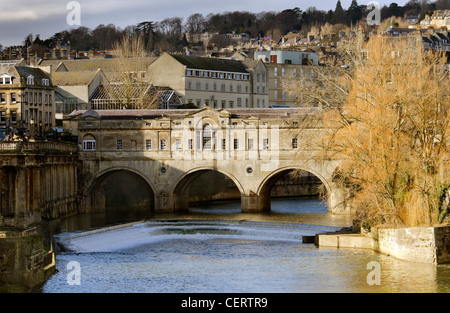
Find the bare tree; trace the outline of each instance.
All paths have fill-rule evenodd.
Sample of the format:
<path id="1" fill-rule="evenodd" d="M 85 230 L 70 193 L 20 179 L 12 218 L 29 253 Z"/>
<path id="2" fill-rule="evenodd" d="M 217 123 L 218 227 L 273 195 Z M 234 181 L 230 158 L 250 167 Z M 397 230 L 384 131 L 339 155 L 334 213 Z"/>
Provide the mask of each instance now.
<path id="1" fill-rule="evenodd" d="M 205 19 L 202 14 L 197 13 L 189 16 L 187 20 L 186 19 L 185 29 L 192 37 L 191 41 L 196 42 L 200 41 L 200 34 L 204 31 L 206 23 Z"/>
<path id="2" fill-rule="evenodd" d="M 139 34 L 132 37 L 125 36 L 115 44 L 116 56 L 116 81 L 108 86 L 110 97 L 119 104 L 122 108 L 133 109 L 145 109 L 154 108 L 159 105 L 159 99 L 154 87 L 148 82 L 145 75 L 148 64 L 149 55 L 146 51 L 144 42 Z"/>

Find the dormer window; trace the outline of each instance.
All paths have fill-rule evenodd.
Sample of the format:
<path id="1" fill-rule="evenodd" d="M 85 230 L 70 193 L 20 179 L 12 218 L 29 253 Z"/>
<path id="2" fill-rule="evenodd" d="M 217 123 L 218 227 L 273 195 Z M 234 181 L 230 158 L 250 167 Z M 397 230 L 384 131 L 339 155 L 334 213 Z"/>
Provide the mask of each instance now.
<path id="1" fill-rule="evenodd" d="M 8 75 L 4 75 L 0 76 L 0 84 L 12 84 L 12 77 Z"/>
<path id="2" fill-rule="evenodd" d="M 27 85 L 34 85 L 34 76 L 30 75 L 27 77 Z"/>
<path id="3" fill-rule="evenodd" d="M 49 79 L 44 79 L 46 78 L 42 79 L 42 85 L 45 86 L 49 86 Z"/>

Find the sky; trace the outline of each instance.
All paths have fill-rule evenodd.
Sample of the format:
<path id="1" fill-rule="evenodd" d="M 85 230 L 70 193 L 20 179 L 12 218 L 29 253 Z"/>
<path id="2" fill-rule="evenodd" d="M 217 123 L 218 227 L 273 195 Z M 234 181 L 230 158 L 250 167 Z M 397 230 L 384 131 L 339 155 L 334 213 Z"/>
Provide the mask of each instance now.
<path id="1" fill-rule="evenodd" d="M 335 10 L 337 0 L 231 0 L 220 1 L 190 0 L 98 0 L 77 0 L 75 5 L 79 4 L 79 15 L 76 6 L 72 6 L 71 0 L 0 0 L 0 44 L 4 47 L 12 45 L 21 45 L 28 34 L 39 35 L 41 39 L 46 39 L 58 32 L 75 27 L 83 26 L 93 29 L 101 24 L 113 24 L 122 28 L 145 21 L 152 21 L 157 22 L 170 17 L 181 17 L 185 19 L 195 13 L 200 13 L 205 16 L 211 13 L 215 14 L 230 11 L 246 11 L 254 13 L 269 11 L 281 12 L 286 9 L 292 9 L 296 7 L 305 10 L 313 6 L 320 10 Z M 393 2 L 403 6 L 409 0 L 377 0 L 382 5 L 388 5 Z M 346 10 L 350 5 L 352 0 L 341 0 L 342 5 Z M 358 4 L 368 4 L 372 0 L 358 0 Z M 77 18 L 79 16 L 79 26 Z"/>

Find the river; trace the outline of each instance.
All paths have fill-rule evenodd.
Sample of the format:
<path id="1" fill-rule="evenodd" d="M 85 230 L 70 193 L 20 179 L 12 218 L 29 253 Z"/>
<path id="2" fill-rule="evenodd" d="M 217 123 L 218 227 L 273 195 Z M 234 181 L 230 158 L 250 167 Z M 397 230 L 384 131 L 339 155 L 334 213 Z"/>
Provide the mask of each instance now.
<path id="1" fill-rule="evenodd" d="M 240 213 L 240 203 L 225 203 L 193 208 L 187 214 L 155 215 L 145 221 L 110 227 L 105 227 L 91 217 L 79 216 L 62 221 L 61 226 L 63 231 L 55 236 L 58 246 L 63 248 L 56 256 L 57 272 L 43 286 L 40 291 L 44 293 L 263 293 L 367 293 L 450 292 L 450 265 L 437 265 L 406 262 L 367 250 L 326 248 L 302 242 L 302 236 L 338 230 L 351 224 L 351 217 L 328 214 L 326 206 L 319 200 L 273 200 L 271 213 L 251 214 Z M 370 264 L 379 264 L 379 281 L 373 281 L 374 268 Z"/>

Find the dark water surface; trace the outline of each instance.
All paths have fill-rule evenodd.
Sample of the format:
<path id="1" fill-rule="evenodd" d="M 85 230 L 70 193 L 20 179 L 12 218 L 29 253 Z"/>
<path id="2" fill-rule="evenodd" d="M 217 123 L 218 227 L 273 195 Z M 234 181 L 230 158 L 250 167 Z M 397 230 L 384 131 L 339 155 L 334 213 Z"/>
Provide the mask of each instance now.
<path id="1" fill-rule="evenodd" d="M 240 203 L 226 203 L 209 206 L 192 208 L 188 214 L 161 215 L 153 216 L 144 222 L 137 222 L 124 226 L 96 228 L 104 221 L 80 216 L 63 221 L 62 226 L 65 231 L 55 237 L 65 252 L 59 252 L 56 259 L 58 272 L 47 281 L 41 291 L 45 293 L 128 293 L 132 292 L 179 293 L 255 293 L 344 292 L 348 293 L 359 292 L 450 292 L 450 265 L 434 265 L 405 262 L 367 250 L 325 248 L 302 243 L 302 236 L 337 230 L 351 225 L 351 216 L 330 215 L 325 205 L 318 200 L 278 200 L 272 202 L 272 212 L 259 214 L 240 214 Z M 373 268 L 367 265 L 375 261 L 380 266 L 380 285 L 374 285 L 370 279 Z"/>

